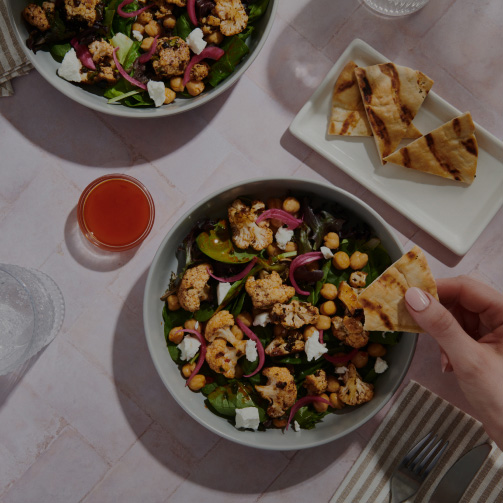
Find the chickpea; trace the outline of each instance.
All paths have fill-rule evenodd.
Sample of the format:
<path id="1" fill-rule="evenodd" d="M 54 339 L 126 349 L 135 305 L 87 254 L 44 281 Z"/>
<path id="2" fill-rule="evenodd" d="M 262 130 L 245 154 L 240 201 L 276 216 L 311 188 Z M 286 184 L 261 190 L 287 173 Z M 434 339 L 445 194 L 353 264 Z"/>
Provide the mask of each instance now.
<path id="1" fill-rule="evenodd" d="M 176 92 L 180 92 L 184 91 L 185 87 L 183 84 L 183 78 L 181 77 L 172 77 L 170 80 L 170 86 L 172 90 Z"/>
<path id="2" fill-rule="evenodd" d="M 242 340 L 244 335 L 243 336 L 243 332 L 237 325 L 233 325 L 231 328 L 231 331 L 238 340 Z"/>
<path id="3" fill-rule="evenodd" d="M 324 236 L 324 245 L 330 249 L 336 249 L 339 247 L 340 243 L 339 235 L 337 233 L 333 232 L 329 232 L 328 234 Z"/>
<path id="4" fill-rule="evenodd" d="M 298 200 L 296 198 L 292 197 L 287 197 L 283 202 L 282 206 L 284 211 L 289 212 L 287 213 L 293 214 L 297 213 L 300 209 L 300 204 Z"/>
<path id="5" fill-rule="evenodd" d="M 252 325 L 253 319 L 252 315 L 250 313 L 246 312 L 241 312 L 241 313 L 237 315 L 236 319 L 241 321 L 246 327 L 250 327 Z"/>
<path id="6" fill-rule="evenodd" d="M 144 10 L 137 18 L 137 22 L 145 26 L 146 25 L 151 21 L 153 20 L 153 16 L 151 12 L 145 11 Z"/>
<path id="7" fill-rule="evenodd" d="M 355 356 L 351 359 L 351 361 L 357 369 L 358 368 L 363 368 L 368 362 L 368 353 L 364 351 L 358 351 Z"/>
<path id="8" fill-rule="evenodd" d="M 182 375 L 187 379 L 188 379 L 194 370 L 196 366 L 196 364 L 194 363 L 188 363 L 182 366 Z"/>
<path id="9" fill-rule="evenodd" d="M 275 257 L 281 253 L 282 253 L 282 251 L 275 243 L 268 245 L 266 249 L 267 252 L 270 257 Z"/>
<path id="10" fill-rule="evenodd" d="M 167 15 L 162 21 L 163 27 L 168 30 L 172 29 L 174 28 L 176 24 L 176 20 L 175 16 L 171 15 Z"/>
<path id="11" fill-rule="evenodd" d="M 325 412 L 328 408 L 329 405 L 327 403 L 321 402 L 313 402 L 313 406 L 314 408 L 317 412 L 321 413 Z M 318 396 L 325 399 L 328 401 L 329 399 L 328 395 L 324 393 Z"/>
<path id="12" fill-rule="evenodd" d="M 277 428 L 283 428 L 287 426 L 288 422 L 288 420 L 284 418 L 276 418 L 274 419 L 273 420 L 273 425 Z"/>
<path id="13" fill-rule="evenodd" d="M 205 37 L 204 40 L 209 44 L 220 45 L 224 38 L 224 35 L 219 31 L 215 31 Z"/>
<path id="14" fill-rule="evenodd" d="M 367 348 L 368 353 L 371 357 L 375 357 L 376 358 L 385 356 L 386 352 L 387 352 L 385 346 L 379 343 L 370 343 Z"/>
<path id="15" fill-rule="evenodd" d="M 132 31 L 136 31 L 142 34 L 143 35 L 145 31 L 145 26 L 138 22 L 134 22 L 132 26 Z"/>
<path id="16" fill-rule="evenodd" d="M 175 99 L 176 98 L 176 94 L 173 90 L 168 87 L 165 87 L 165 97 L 164 104 L 168 104 L 172 103 Z"/>
<path id="17" fill-rule="evenodd" d="M 168 339 L 175 344 L 180 344 L 182 340 L 184 337 L 183 327 L 179 326 L 175 327 L 169 332 Z"/>
<path id="18" fill-rule="evenodd" d="M 366 253 L 362 253 L 358 251 L 356 251 L 351 255 L 350 260 L 350 266 L 353 270 L 357 270 L 361 269 L 367 265 L 368 261 L 368 256 Z"/>
<path id="19" fill-rule="evenodd" d="M 317 330 L 315 326 L 311 325 L 309 325 L 304 329 L 303 334 L 304 340 L 306 340 L 314 334 Z"/>
<path id="20" fill-rule="evenodd" d="M 202 93 L 205 87 L 205 86 L 204 82 L 200 81 L 194 81 L 190 80 L 186 85 L 187 91 L 191 96 L 196 96 Z"/>
<path id="21" fill-rule="evenodd" d="M 290 241 L 286 243 L 285 250 L 283 251 L 288 252 L 297 251 L 298 247 L 296 243 L 291 241 Z"/>
<path id="22" fill-rule="evenodd" d="M 168 309 L 171 311 L 175 311 L 181 308 L 178 298 L 177 294 L 173 294 L 168 296 L 167 301 Z"/>
<path id="23" fill-rule="evenodd" d="M 336 286 L 333 284 L 329 283 L 325 283 L 322 287 L 320 291 L 320 295 L 327 300 L 332 300 L 332 301 L 336 299 L 338 291 Z"/>
<path id="24" fill-rule="evenodd" d="M 200 331 L 201 330 L 200 325 L 198 321 L 194 319 L 189 319 L 184 323 L 184 327 L 185 329 L 196 330 Z"/>
<path id="25" fill-rule="evenodd" d="M 196 374 L 191 380 L 188 385 L 189 388 L 193 391 L 198 391 L 203 387 L 206 385 L 206 378 L 204 375 L 200 374 Z"/>
<path id="26" fill-rule="evenodd" d="M 145 30 L 146 34 L 152 37 L 154 37 L 160 35 L 162 31 L 161 26 L 156 21 L 152 20 L 145 26 Z"/>
<path id="27" fill-rule="evenodd" d="M 203 290 L 199 296 L 200 300 L 203 301 L 203 302 L 208 300 L 210 296 L 211 288 L 208 284 L 206 284 L 203 289 Z"/>
<path id="28" fill-rule="evenodd" d="M 329 316 L 323 315 L 318 316 L 318 321 L 317 321 L 315 326 L 317 330 L 329 330 L 331 327 L 331 320 Z"/>
<path id="29" fill-rule="evenodd" d="M 331 300 L 324 302 L 320 307 L 320 312 L 322 315 L 329 316 L 333 316 L 336 312 L 336 307 L 335 303 Z"/>
<path id="30" fill-rule="evenodd" d="M 339 410 L 343 408 L 345 404 L 339 398 L 337 394 L 338 393 L 331 393 L 329 399 L 330 403 L 332 407 Z"/>
<path id="31" fill-rule="evenodd" d="M 335 268 L 339 270 L 343 270 L 348 268 L 350 264 L 350 259 L 347 253 L 345 252 L 340 251 L 336 253 L 335 252 L 332 262 Z"/>
<path id="32" fill-rule="evenodd" d="M 147 37 L 143 39 L 140 46 L 142 50 L 146 51 L 150 50 L 151 47 L 154 40 L 154 38 L 152 37 Z"/>
<path id="33" fill-rule="evenodd" d="M 334 393 L 338 391 L 340 387 L 340 383 L 335 375 L 328 375 L 327 378 L 327 392 L 332 393 Z"/>

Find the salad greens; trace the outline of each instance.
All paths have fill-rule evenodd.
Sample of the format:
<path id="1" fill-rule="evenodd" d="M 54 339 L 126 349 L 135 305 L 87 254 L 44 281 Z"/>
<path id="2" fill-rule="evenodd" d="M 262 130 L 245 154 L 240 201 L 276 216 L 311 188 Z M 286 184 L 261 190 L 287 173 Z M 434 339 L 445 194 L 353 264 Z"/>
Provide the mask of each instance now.
<path id="1" fill-rule="evenodd" d="M 33 52 L 46 51 L 61 65 L 57 72 L 59 76 L 93 93 L 104 96 L 109 104 L 133 107 L 150 107 L 168 105 L 177 98 L 189 99 L 217 86 L 235 72 L 237 66 L 250 51 L 249 45 L 257 24 L 266 11 L 270 0 L 235 0 L 231 3 L 221 0 L 189 0 L 183 1 L 153 0 L 90 0 L 84 3 L 73 0 L 34 0 L 23 9 L 23 17 L 30 33 L 26 44 Z"/>
<path id="2" fill-rule="evenodd" d="M 163 317 L 166 342 L 171 358 L 180 368 L 191 390 L 202 393 L 209 410 L 235 424 L 237 409 L 255 408 L 259 423 L 247 427 L 261 431 L 271 428 L 286 428 L 291 421 L 297 428 L 312 429 L 328 414 L 337 413 L 342 407 L 358 405 L 372 399 L 374 382 L 378 379 L 387 349 L 399 342 L 400 332 L 367 332 L 362 328 L 363 309 L 353 309 L 341 292 L 344 284 L 356 295 L 381 274 L 391 263 L 390 257 L 371 228 L 344 208 L 331 204 L 314 204 L 310 197 L 299 198 L 298 218 L 302 221 L 289 235 L 289 242 L 279 249 L 280 233 L 289 230 L 277 220 L 277 211 L 245 231 L 231 214 L 232 203 L 227 218 L 198 221 L 178 248 L 179 271 L 172 273 L 172 280 L 164 300 Z M 257 233 L 270 230 L 268 245 L 237 247 L 241 233 Z M 366 262 L 355 269 L 348 267 L 341 269 L 333 256 L 337 251 L 352 257 L 355 252 L 366 254 Z M 181 342 L 191 337 L 191 330 L 198 331 L 205 342 L 189 357 L 181 359 Z M 299 308 L 316 312 L 313 318 L 305 317 L 301 309 L 292 319 L 302 319 L 298 326 L 290 326 L 289 318 L 278 315 L 278 311 Z M 202 291 L 206 292 L 195 309 L 187 309 L 186 293 L 198 288 Z M 277 300 L 267 306 L 256 303 L 264 292 L 272 298 L 279 293 L 274 287 L 289 292 L 288 299 Z M 256 200 L 244 197 L 239 200 L 240 216 L 249 219 Z M 227 366 L 215 363 L 212 345 L 220 339 L 222 357 L 227 355 Z M 247 356 L 244 346 L 253 336 L 259 351 L 252 357 Z M 205 276 L 201 284 L 187 284 L 189 275 L 196 277 L 196 272 Z M 330 232 L 338 238 L 338 247 L 325 247 Z M 269 215 L 261 201 L 262 209 L 252 218 Z M 315 338 L 318 345 L 314 354 L 307 348 Z M 317 260 L 296 266 L 314 253 Z M 276 283 L 272 290 L 266 291 L 272 277 Z M 289 398 L 281 394 L 289 385 L 291 392 Z M 270 373 L 283 376 L 276 384 Z M 292 273 L 299 288 L 292 288 Z M 195 375 L 199 376 L 198 385 L 192 383 Z M 222 285 L 228 285 L 222 297 Z M 225 318 L 227 325 L 216 322 Z M 338 294 L 328 295 L 330 288 Z M 347 321 L 352 330 L 344 328 Z"/>

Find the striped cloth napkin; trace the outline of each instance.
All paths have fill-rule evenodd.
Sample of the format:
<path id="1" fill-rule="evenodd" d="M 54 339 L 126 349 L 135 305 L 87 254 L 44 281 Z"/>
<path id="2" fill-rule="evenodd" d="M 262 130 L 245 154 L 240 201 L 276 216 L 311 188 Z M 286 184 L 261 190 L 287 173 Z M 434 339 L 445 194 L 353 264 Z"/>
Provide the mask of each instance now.
<path id="1" fill-rule="evenodd" d="M 487 442 L 492 444 L 492 451 L 484 464 L 461 499 L 461 503 L 503 503 L 503 454 L 494 443 L 490 441 L 480 422 L 414 381 L 410 381 L 388 413 L 330 501 L 330 503 L 388 503 L 390 495 L 390 479 L 394 470 L 409 450 L 431 430 L 449 442 L 449 446 L 437 465 L 416 495 L 408 501 L 419 503 L 428 502 L 440 479 L 460 456 L 475 446 Z"/>
<path id="2" fill-rule="evenodd" d="M 11 80 L 16 77 L 24 75 L 30 71 L 32 67 L 25 55 L 17 39 L 9 19 L 5 0 L 0 0 L 0 96 L 12 96 L 14 93 Z"/>

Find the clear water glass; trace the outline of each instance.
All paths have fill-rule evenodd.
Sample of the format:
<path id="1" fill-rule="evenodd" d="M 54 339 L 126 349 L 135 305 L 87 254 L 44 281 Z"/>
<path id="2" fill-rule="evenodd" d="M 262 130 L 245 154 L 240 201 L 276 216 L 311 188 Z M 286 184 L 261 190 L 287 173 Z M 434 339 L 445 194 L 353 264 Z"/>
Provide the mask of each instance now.
<path id="1" fill-rule="evenodd" d="M 417 11 L 426 5 L 429 0 L 363 0 L 366 5 L 372 9 L 382 14 L 392 16 L 398 16 L 407 15 Z"/>
<path id="2" fill-rule="evenodd" d="M 39 271 L 14 265 L 0 264 L 0 376 L 14 371 L 53 340 L 62 326 L 65 310 L 63 297 L 60 290 L 54 281 L 47 275 Z"/>

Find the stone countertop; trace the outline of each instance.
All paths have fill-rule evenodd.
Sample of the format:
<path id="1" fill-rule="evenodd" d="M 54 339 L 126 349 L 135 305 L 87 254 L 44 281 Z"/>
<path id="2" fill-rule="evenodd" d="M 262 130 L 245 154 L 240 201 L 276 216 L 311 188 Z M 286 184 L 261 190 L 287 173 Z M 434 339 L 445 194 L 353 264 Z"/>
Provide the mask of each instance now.
<path id="1" fill-rule="evenodd" d="M 134 122 L 91 111 L 58 93 L 34 71 L 14 81 L 15 96 L 0 100 L 0 261 L 37 268 L 56 280 L 65 298 L 66 314 L 62 330 L 51 344 L 19 372 L 0 378 L 0 500 L 4 503 L 174 502 L 328 501 L 391 405 L 350 435 L 322 447 L 292 452 L 266 452 L 234 444 L 207 431 L 182 410 L 164 387 L 153 366 L 143 334 L 142 297 L 149 265 L 163 238 L 177 219 L 202 197 L 233 182 L 263 176 L 293 176 L 328 181 L 355 194 L 381 214 L 396 231 L 406 250 L 417 243 L 426 253 L 435 277 L 469 274 L 501 290 L 503 283 L 501 263 L 503 211 L 499 211 L 464 258 L 457 256 L 289 133 L 289 124 L 354 37 L 360 38 L 394 61 L 420 70 L 435 79 L 435 92 L 462 111 L 471 111 L 474 120 L 500 139 L 503 135 L 502 65 L 496 64 L 501 58 L 503 14 L 499 0 L 436 0 L 414 15 L 402 18 L 380 18 L 356 0 L 282 0 L 270 35 L 260 55 L 234 87 L 206 105 L 177 117 Z M 120 171 L 140 179 L 151 191 L 157 208 L 154 229 L 140 248 L 121 254 L 104 254 L 86 244 L 77 227 L 76 204 L 83 189 L 96 177 Z M 430 337 L 422 334 L 405 382 L 412 378 L 476 417 L 464 399 L 452 374 L 441 374 L 438 347 Z"/>

